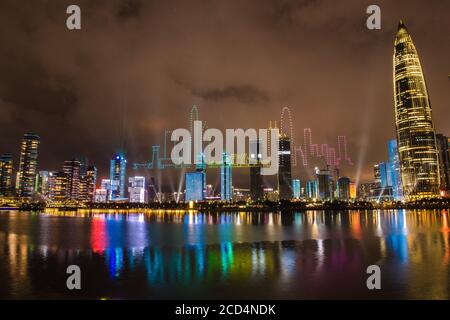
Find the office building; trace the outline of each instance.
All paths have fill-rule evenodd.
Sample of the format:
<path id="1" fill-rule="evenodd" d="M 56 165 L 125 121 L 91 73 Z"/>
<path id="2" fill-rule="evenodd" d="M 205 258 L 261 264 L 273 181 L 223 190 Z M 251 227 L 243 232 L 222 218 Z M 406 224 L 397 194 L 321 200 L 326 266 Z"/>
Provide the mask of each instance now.
<path id="1" fill-rule="evenodd" d="M 227 153 L 223 153 L 221 168 L 221 177 L 220 175 L 221 181 L 221 200 L 225 201 L 229 201 L 232 200 L 232 173 L 231 158 L 229 154 Z"/>
<path id="2" fill-rule="evenodd" d="M 111 188 L 110 191 L 111 192 L 109 196 L 110 200 L 121 200 L 125 199 L 125 191 L 126 167 L 127 161 L 123 153 L 120 153 L 115 156 L 115 158 L 110 161 L 110 174 L 111 186 L 115 185 L 114 188 Z M 119 186 L 116 188 L 115 186 Z"/>
<path id="3" fill-rule="evenodd" d="M 393 75 L 395 106 L 396 129 L 401 176 L 404 196 L 409 200 L 438 196 L 440 183 L 438 157 L 430 100 L 420 60 L 415 46 L 405 25 L 400 21 L 394 43 L 393 68 Z"/>
<path id="4" fill-rule="evenodd" d="M 317 197 L 317 181 L 306 181 L 305 190 L 305 196 L 310 199 L 316 199 Z"/>
<path id="5" fill-rule="evenodd" d="M 262 142 L 259 138 L 255 140 L 250 140 L 249 142 L 250 160 L 253 162 L 250 167 L 250 197 L 252 201 L 260 201 L 264 200 L 264 186 L 263 179 L 261 173 L 262 144 Z"/>
<path id="6" fill-rule="evenodd" d="M 0 196 L 11 196 L 12 194 L 12 184 L 13 166 L 13 162 L 12 155 L 6 154 L 2 154 L 4 155 L 0 155 Z"/>
<path id="7" fill-rule="evenodd" d="M 147 201 L 147 193 L 145 181 L 145 177 L 140 176 L 136 176 L 134 177 L 130 177 L 129 180 L 128 192 L 129 194 L 129 201 L 132 203 L 146 203 Z"/>
<path id="8" fill-rule="evenodd" d="M 204 173 L 200 171 L 195 171 L 197 172 L 189 172 L 185 174 L 185 182 L 186 186 L 185 195 L 185 200 L 186 202 L 193 201 L 200 201 L 204 200 Z"/>
<path id="9" fill-rule="evenodd" d="M 449 142 L 449 138 L 441 134 L 436 134 L 436 140 L 438 152 L 439 163 L 440 181 L 440 185 L 441 195 L 445 196 L 449 196 L 450 186 L 450 157 Z"/>
<path id="10" fill-rule="evenodd" d="M 339 177 L 337 181 L 337 196 L 339 200 L 343 200 L 346 201 L 350 200 L 351 197 L 350 192 L 350 187 L 351 183 L 349 178 L 347 177 Z"/>
<path id="11" fill-rule="evenodd" d="M 331 174 L 329 170 L 322 170 L 316 167 L 315 171 L 317 184 L 317 198 L 321 199 L 322 200 L 328 200 L 332 199 L 332 181 Z"/>
<path id="12" fill-rule="evenodd" d="M 389 165 L 390 165 L 391 182 L 393 194 L 393 198 L 396 200 L 403 200 L 402 180 L 401 182 L 400 164 L 398 154 L 397 143 L 396 139 L 393 139 L 388 142 Z"/>
<path id="13" fill-rule="evenodd" d="M 291 154 L 290 137 L 284 134 L 280 134 L 279 143 L 279 148 L 278 152 L 279 158 L 278 181 L 278 185 L 279 195 L 280 200 L 288 200 L 292 199 L 293 195 L 292 189 L 291 166 Z"/>
<path id="14" fill-rule="evenodd" d="M 38 150 L 40 142 L 40 137 L 37 135 L 32 133 L 28 133 L 23 136 L 21 144 L 20 156 L 19 165 L 19 170 L 17 174 L 16 189 L 18 196 L 23 197 L 32 197 L 35 192 L 35 183 L 37 174 L 38 158 Z"/>
<path id="15" fill-rule="evenodd" d="M 293 179 L 292 182 L 293 198 L 298 199 L 301 197 L 301 183 L 299 179 Z"/>
<path id="16" fill-rule="evenodd" d="M 67 183 L 67 200 L 78 201 L 80 197 L 80 161 L 73 159 L 72 160 L 68 160 L 64 162 L 63 170 L 66 175 Z"/>

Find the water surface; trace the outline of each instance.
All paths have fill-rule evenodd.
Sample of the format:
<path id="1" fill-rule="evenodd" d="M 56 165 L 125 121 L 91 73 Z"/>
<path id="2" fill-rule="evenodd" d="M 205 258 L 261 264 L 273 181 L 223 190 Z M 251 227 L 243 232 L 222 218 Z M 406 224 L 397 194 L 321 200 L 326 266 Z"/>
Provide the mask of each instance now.
<path id="1" fill-rule="evenodd" d="M 81 298 L 96 299 L 175 299 L 179 298 L 202 299 L 242 299 L 246 298 L 287 299 L 450 299 L 450 271 L 449 224 L 447 211 L 424 211 L 391 210 L 387 211 L 352 211 L 334 212 L 314 211 L 291 213 L 232 213 L 152 212 L 123 214 L 106 212 L 97 214 L 67 213 L 39 213 L 8 211 L 0 211 L 0 299 L 77 299 Z M 82 271 L 82 290 L 69 291 L 66 287 L 66 267 L 73 264 L 79 265 Z M 369 291 L 366 286 L 366 268 L 373 264 L 380 265 L 382 273 L 382 290 Z"/>

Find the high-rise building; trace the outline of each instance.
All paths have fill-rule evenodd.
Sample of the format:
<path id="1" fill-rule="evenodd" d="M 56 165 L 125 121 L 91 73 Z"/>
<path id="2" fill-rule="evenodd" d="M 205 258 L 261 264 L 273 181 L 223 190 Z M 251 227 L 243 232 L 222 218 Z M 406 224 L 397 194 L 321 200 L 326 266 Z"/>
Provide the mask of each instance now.
<path id="1" fill-rule="evenodd" d="M 118 185 L 118 189 L 114 188 L 111 190 L 110 200 L 125 199 L 125 189 L 126 169 L 126 165 L 127 161 L 125 158 L 124 154 L 120 153 L 115 156 L 115 158 L 110 161 L 110 175 L 111 185 Z"/>
<path id="2" fill-rule="evenodd" d="M 68 177 L 66 173 L 62 171 L 58 172 L 56 172 L 52 178 L 52 185 L 53 183 L 52 189 L 50 192 L 50 198 L 52 201 L 59 202 L 63 202 L 67 200 L 68 200 L 69 194 L 68 189 L 69 191 L 68 184 Z"/>
<path id="3" fill-rule="evenodd" d="M 39 171 L 37 181 L 37 185 L 36 190 L 39 195 L 45 199 L 49 197 L 49 193 L 50 191 L 49 187 L 50 172 L 48 171 Z"/>
<path id="4" fill-rule="evenodd" d="M 254 163 L 250 167 L 250 197 L 252 201 L 260 201 L 264 200 L 264 186 L 263 179 L 261 174 L 262 142 L 259 138 L 255 140 L 250 140 L 249 143 L 250 158 Z"/>
<path id="5" fill-rule="evenodd" d="M 7 154 L 2 154 L 4 155 L 0 155 L 0 196 L 8 196 L 12 195 L 12 184 L 13 164 L 13 160 L 11 155 Z"/>
<path id="6" fill-rule="evenodd" d="M 128 193 L 129 191 L 129 201 L 132 203 L 146 203 L 147 201 L 147 193 L 145 181 L 145 177 L 141 176 L 136 176 L 134 177 L 130 177 L 129 180 Z"/>
<path id="7" fill-rule="evenodd" d="M 298 199 L 301 197 L 301 183 L 299 179 L 293 179 L 292 182 L 293 198 Z"/>
<path id="8" fill-rule="evenodd" d="M 350 192 L 350 179 L 347 177 L 339 177 L 337 181 L 337 195 L 340 200 L 344 200 L 348 201 L 351 197 Z"/>
<path id="9" fill-rule="evenodd" d="M 84 200 L 89 202 L 94 200 L 94 196 L 96 188 L 97 180 L 97 168 L 94 166 L 88 166 L 86 170 L 86 176 L 85 181 L 87 198 L 86 196 Z"/>
<path id="10" fill-rule="evenodd" d="M 161 200 L 157 197 L 160 193 L 158 190 L 158 185 L 157 187 L 156 181 L 154 177 L 151 177 L 149 183 L 148 190 L 148 194 L 149 202 L 153 202 Z"/>
<path id="11" fill-rule="evenodd" d="M 37 135 L 32 133 L 28 133 L 23 136 L 21 144 L 20 158 L 19 165 L 19 170 L 17 174 L 16 188 L 18 196 L 23 197 L 33 197 L 35 190 L 35 183 L 36 179 L 37 171 L 38 148 L 40 143 L 40 137 Z"/>
<path id="12" fill-rule="evenodd" d="M 317 198 L 317 181 L 313 180 L 315 181 L 307 181 L 305 187 L 305 194 L 307 198 L 313 199 Z"/>
<path id="13" fill-rule="evenodd" d="M 279 140 L 279 148 L 278 153 L 279 157 L 278 180 L 278 184 L 279 196 L 280 200 L 288 200 L 292 199 L 293 194 L 292 189 L 291 166 L 291 154 L 290 137 L 285 134 L 281 134 Z"/>
<path id="14" fill-rule="evenodd" d="M 397 140 L 403 190 L 404 196 L 408 199 L 413 199 L 427 197 L 433 197 L 439 195 L 439 187 L 440 179 L 439 174 L 438 155 L 436 145 L 435 133 L 432 118 L 432 110 L 421 64 L 416 48 L 408 31 L 404 24 L 400 21 L 394 44 L 393 65 L 393 75 Z"/>
<path id="15" fill-rule="evenodd" d="M 186 202 L 193 201 L 200 201 L 204 200 L 204 192 L 203 188 L 204 180 L 204 173 L 200 171 L 195 171 L 197 172 L 189 172 L 185 174 L 186 191 L 185 196 L 185 200 Z"/>
<path id="16" fill-rule="evenodd" d="M 357 194 L 357 190 L 355 182 L 350 182 L 349 190 L 350 194 L 350 199 L 356 199 Z"/>
<path id="17" fill-rule="evenodd" d="M 440 183 L 441 195 L 449 196 L 450 186 L 450 155 L 449 142 L 449 138 L 441 134 L 436 134 L 436 140 L 438 152 L 439 160 Z"/>
<path id="18" fill-rule="evenodd" d="M 385 161 L 387 162 L 382 162 L 378 164 L 379 172 L 379 177 L 381 188 L 384 188 L 392 186 L 391 167 L 389 161 Z"/>
<path id="19" fill-rule="evenodd" d="M 227 201 L 231 200 L 233 195 L 232 192 L 232 170 L 230 154 L 228 153 L 223 153 L 222 159 L 221 170 L 221 200 L 223 200 Z"/>
<path id="20" fill-rule="evenodd" d="M 202 199 L 205 199 L 206 197 L 206 185 L 207 187 L 206 180 L 206 168 L 205 157 L 203 153 L 201 153 L 196 156 L 196 172 L 201 173 L 202 173 L 203 179 L 202 188 L 202 192 L 203 194 Z"/>
<path id="21" fill-rule="evenodd" d="M 381 177 L 379 164 L 375 164 L 373 167 L 374 180 L 376 183 L 380 183 L 381 185 Z"/>
<path id="22" fill-rule="evenodd" d="M 397 143 L 396 139 L 393 139 L 388 142 L 389 163 L 390 165 L 391 180 L 393 192 L 393 196 L 395 200 L 402 200 L 403 198 L 402 182 L 401 181 L 400 164 L 398 154 Z"/>
<path id="23" fill-rule="evenodd" d="M 80 161 L 73 159 L 72 160 L 68 160 L 64 162 L 63 170 L 66 175 L 67 181 L 67 195 L 66 195 L 68 200 L 78 201 L 80 198 Z"/>
<path id="24" fill-rule="evenodd" d="M 316 172 L 317 188 L 317 198 L 321 199 L 322 200 L 330 200 L 332 197 L 332 180 L 331 175 L 329 170 L 321 170 L 317 168 L 316 167 L 315 174 Z"/>

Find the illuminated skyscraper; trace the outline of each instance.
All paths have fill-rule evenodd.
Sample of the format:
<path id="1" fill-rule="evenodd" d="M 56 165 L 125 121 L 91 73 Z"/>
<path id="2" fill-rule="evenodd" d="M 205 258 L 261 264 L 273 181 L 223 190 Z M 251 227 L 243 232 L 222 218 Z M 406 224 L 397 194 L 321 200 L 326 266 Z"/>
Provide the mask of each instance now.
<path id="1" fill-rule="evenodd" d="M 58 202 L 62 202 L 67 200 L 68 198 L 68 178 L 66 173 L 62 171 L 55 173 L 52 177 L 53 180 L 54 178 L 52 189 L 50 193 L 51 194 L 50 199 L 53 201 Z"/>
<path id="2" fill-rule="evenodd" d="M 23 197 L 29 197 L 33 196 L 34 192 L 36 176 L 37 172 L 37 167 L 38 149 L 40 141 L 40 137 L 35 134 L 29 133 L 24 135 L 21 145 L 20 159 L 19 166 L 19 170 L 17 176 L 16 187 L 18 196 Z"/>
<path id="3" fill-rule="evenodd" d="M 85 181 L 86 187 L 85 185 L 86 192 L 86 196 L 83 200 L 90 202 L 94 200 L 94 194 L 96 189 L 97 179 L 97 168 L 94 166 L 88 166 L 86 170 L 86 176 Z"/>
<path id="4" fill-rule="evenodd" d="M 305 193 L 306 197 L 312 199 L 317 198 L 317 181 L 307 181 L 305 187 Z"/>
<path id="5" fill-rule="evenodd" d="M 417 51 L 410 35 L 404 24 L 400 21 L 394 45 L 393 66 L 393 77 L 395 104 L 396 127 L 399 157 L 403 190 L 405 196 L 409 199 L 438 196 L 439 192 L 439 185 L 440 179 L 435 134 L 432 118 L 432 111 L 423 72 Z"/>
<path id="6" fill-rule="evenodd" d="M 203 188 L 204 180 L 204 173 L 200 171 L 196 171 L 198 172 L 190 172 L 185 174 L 186 191 L 185 196 L 185 200 L 186 202 L 193 201 L 200 201 L 204 199 L 204 192 Z"/>
<path id="7" fill-rule="evenodd" d="M 389 161 L 385 161 L 387 162 L 382 162 L 378 164 L 380 181 L 381 188 L 384 188 L 392 186 L 391 169 Z"/>
<path id="8" fill-rule="evenodd" d="M 440 188 L 443 195 L 449 196 L 450 186 L 450 159 L 449 138 L 441 134 L 436 134 L 436 140 L 438 152 L 439 160 L 440 184 Z"/>
<path id="9" fill-rule="evenodd" d="M 125 158 L 124 154 L 120 153 L 115 156 L 115 158 L 110 161 L 110 175 L 111 185 L 118 185 L 118 189 L 114 188 L 111 191 L 111 200 L 121 199 L 125 199 L 125 189 L 126 169 L 126 165 L 127 161 Z"/>
<path id="10" fill-rule="evenodd" d="M 255 201 L 259 201 L 264 200 L 264 185 L 261 173 L 261 163 L 260 163 L 262 156 L 262 142 L 259 138 L 255 140 L 250 140 L 249 143 L 250 158 L 254 163 L 250 168 L 250 196 L 251 200 Z"/>
<path id="11" fill-rule="evenodd" d="M 332 197 L 332 180 L 331 175 L 329 170 L 321 170 L 317 168 L 316 167 L 315 174 L 316 172 L 317 186 L 317 198 L 321 199 L 322 200 L 330 200 Z"/>
<path id="12" fill-rule="evenodd" d="M 146 203 L 147 201 L 147 193 L 145 181 L 145 177 L 140 176 L 136 176 L 134 177 L 130 177 L 129 180 L 129 185 L 128 189 L 129 195 L 129 199 L 131 203 Z"/>
<path id="13" fill-rule="evenodd" d="M 340 177 L 337 181 L 337 187 L 338 195 L 337 195 L 340 200 L 348 200 L 351 198 L 350 191 L 350 179 L 347 177 Z"/>
<path id="14" fill-rule="evenodd" d="M 221 200 L 225 200 L 228 201 L 232 199 L 232 171 L 230 155 L 227 153 L 223 153 L 221 169 Z"/>
<path id="15" fill-rule="evenodd" d="M 301 195 L 301 183 L 299 179 L 293 179 L 292 182 L 293 197 L 296 199 L 299 199 Z"/>
<path id="16" fill-rule="evenodd" d="M 68 160 L 64 162 L 63 170 L 66 175 L 67 182 L 67 195 L 66 195 L 68 200 L 79 200 L 80 194 L 80 162 L 74 159 L 72 160 Z"/>
<path id="17" fill-rule="evenodd" d="M 12 181 L 13 163 L 12 156 L 8 154 L 3 154 L 5 155 L 0 155 L 0 196 L 10 196 L 12 191 Z"/>
<path id="18" fill-rule="evenodd" d="M 403 198 L 402 181 L 401 183 L 400 165 L 397 147 L 397 143 L 396 139 L 393 139 L 388 142 L 388 148 L 391 180 L 393 192 L 393 196 L 395 200 L 402 200 Z"/>
<path id="19" fill-rule="evenodd" d="M 279 158 L 278 181 L 278 185 L 279 195 L 280 200 L 288 200 L 292 199 L 293 195 L 292 190 L 291 165 L 291 152 L 290 137 L 284 134 L 281 134 L 279 140 L 279 148 L 278 152 Z"/>

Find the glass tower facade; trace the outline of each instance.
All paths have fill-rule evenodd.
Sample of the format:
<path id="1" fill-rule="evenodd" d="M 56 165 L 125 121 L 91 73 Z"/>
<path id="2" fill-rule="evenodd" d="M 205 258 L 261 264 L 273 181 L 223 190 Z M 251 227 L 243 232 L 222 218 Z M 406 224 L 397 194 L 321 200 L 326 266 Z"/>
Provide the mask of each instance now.
<path id="1" fill-rule="evenodd" d="M 5 154 L 4 155 L 0 155 L 0 196 L 10 196 L 12 191 L 11 187 L 12 187 L 13 162 L 12 156 L 13 155 Z"/>
<path id="2" fill-rule="evenodd" d="M 278 183 L 279 196 L 280 200 L 288 200 L 292 199 L 293 195 L 292 188 L 291 163 L 291 154 L 290 137 L 284 134 L 281 134 L 279 140 L 279 148 L 278 152 L 279 158 Z"/>
<path id="3" fill-rule="evenodd" d="M 256 201 L 260 201 L 264 199 L 264 186 L 263 179 L 261 173 L 261 160 L 262 143 L 260 139 L 250 140 L 249 143 L 250 159 L 256 163 L 250 167 L 250 194 L 251 200 Z"/>
<path id="4" fill-rule="evenodd" d="M 395 200 L 402 200 L 403 198 L 402 182 L 401 181 L 400 164 L 399 159 L 396 139 L 393 139 L 388 142 L 388 148 L 389 160 L 391 179 L 393 192 L 393 196 Z"/>
<path id="5" fill-rule="evenodd" d="M 186 202 L 193 201 L 202 201 L 204 198 L 203 186 L 204 182 L 204 173 L 202 172 L 190 172 L 185 174 L 186 187 L 185 200 Z"/>
<path id="6" fill-rule="evenodd" d="M 126 168 L 126 164 L 127 162 L 123 154 L 117 154 L 114 159 L 110 160 L 110 176 L 111 184 L 117 184 L 119 188 L 114 188 L 111 192 L 111 200 L 122 198 L 125 198 L 125 190 Z"/>
<path id="7" fill-rule="evenodd" d="M 38 149 L 40 141 L 40 137 L 35 134 L 29 133 L 24 135 L 21 145 L 19 168 L 16 185 L 17 192 L 19 197 L 30 197 L 34 195 L 37 170 Z"/>
<path id="8" fill-rule="evenodd" d="M 223 153 L 221 169 L 221 200 L 224 200 L 228 201 L 232 199 L 232 172 L 231 159 L 229 154 L 227 153 Z"/>
<path id="9" fill-rule="evenodd" d="M 395 105 L 396 128 L 401 176 L 404 196 L 409 200 L 420 198 L 438 196 L 440 179 L 435 134 L 432 119 L 432 111 L 423 72 L 417 51 L 410 35 L 404 24 L 400 21 L 394 44 L 393 67 L 393 78 Z"/>

